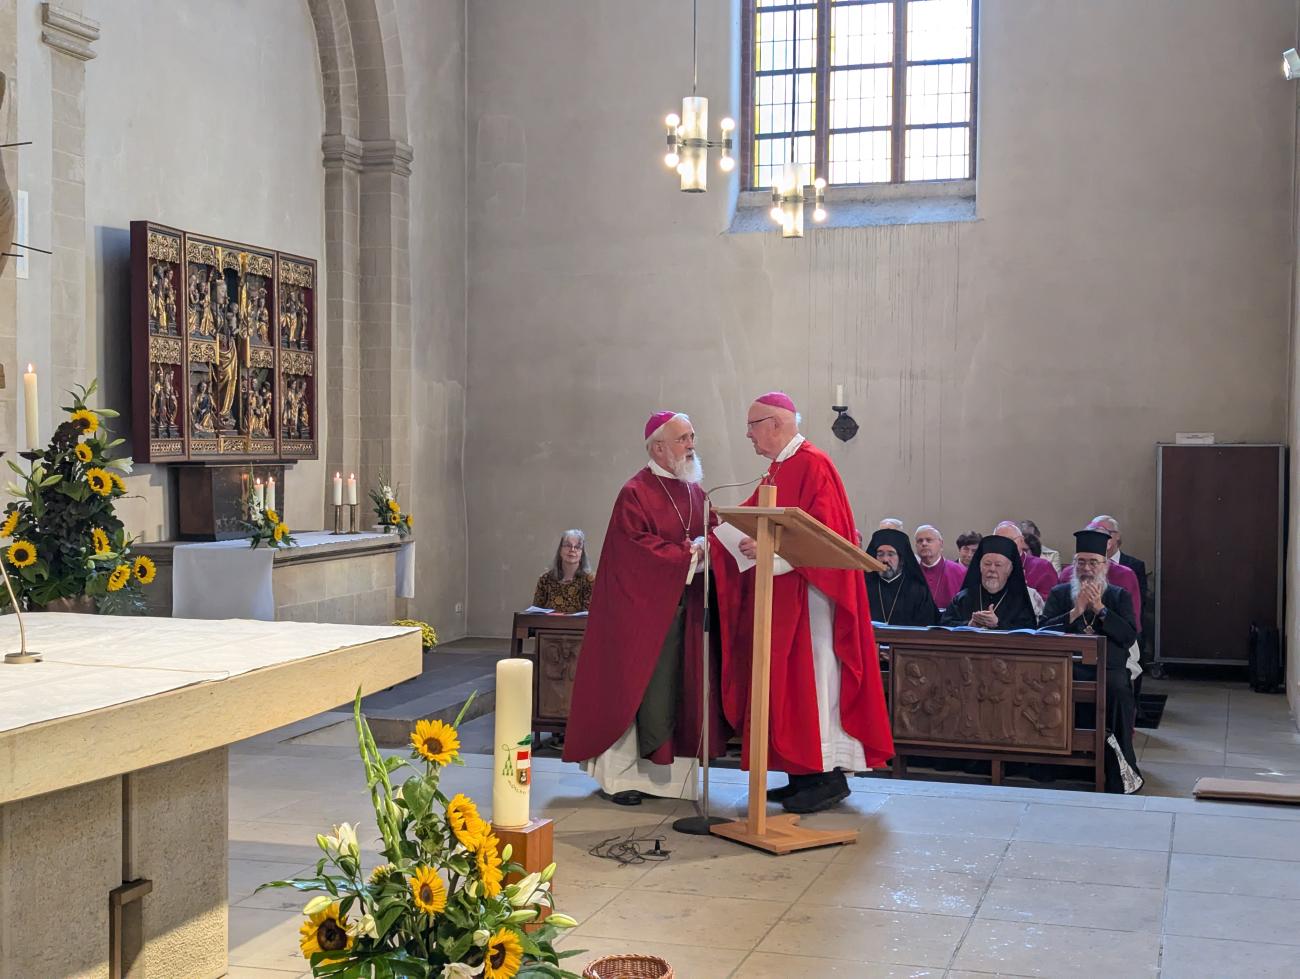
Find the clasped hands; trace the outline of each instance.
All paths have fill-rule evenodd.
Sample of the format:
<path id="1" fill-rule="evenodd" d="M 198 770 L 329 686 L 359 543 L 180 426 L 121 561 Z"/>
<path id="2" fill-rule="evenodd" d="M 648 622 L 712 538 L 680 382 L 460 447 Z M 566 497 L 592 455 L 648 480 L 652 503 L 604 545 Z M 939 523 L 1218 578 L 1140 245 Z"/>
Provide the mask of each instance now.
<path id="1" fill-rule="evenodd" d="M 995 611 L 995 606 L 991 606 L 986 610 L 978 610 L 973 613 L 969 621 L 969 625 L 980 628 L 992 629 L 996 629 L 999 621 Z"/>
<path id="2" fill-rule="evenodd" d="M 1081 584 L 1072 610 L 1071 621 L 1090 610 L 1098 614 L 1103 610 L 1102 593 L 1102 587 L 1096 582 L 1090 581 Z"/>

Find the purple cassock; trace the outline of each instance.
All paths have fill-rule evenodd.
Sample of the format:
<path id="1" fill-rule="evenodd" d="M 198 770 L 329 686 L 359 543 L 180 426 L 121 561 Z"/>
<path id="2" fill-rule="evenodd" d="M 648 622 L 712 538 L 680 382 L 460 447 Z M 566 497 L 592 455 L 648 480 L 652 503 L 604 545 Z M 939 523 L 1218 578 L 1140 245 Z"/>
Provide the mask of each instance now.
<path id="1" fill-rule="evenodd" d="M 1048 560 L 1035 556 L 1028 552 L 1022 552 L 1021 557 L 1026 583 L 1046 600 L 1053 586 L 1059 582 L 1056 570 Z"/>
<path id="2" fill-rule="evenodd" d="M 1141 632 L 1141 618 L 1142 600 L 1137 578 L 1131 569 L 1114 561 L 1107 560 L 1107 582 L 1122 588 L 1129 594 L 1133 607 L 1135 621 L 1139 632 Z M 1067 564 L 1062 569 L 1059 575 L 1059 583 L 1065 583 L 1071 581 L 1074 575 L 1074 569 L 1073 564 Z"/>
<path id="3" fill-rule="evenodd" d="M 921 570 L 930 590 L 936 606 L 941 610 L 948 606 L 957 592 L 962 588 L 967 569 L 958 563 L 941 558 L 935 564 L 928 567 L 921 563 Z"/>

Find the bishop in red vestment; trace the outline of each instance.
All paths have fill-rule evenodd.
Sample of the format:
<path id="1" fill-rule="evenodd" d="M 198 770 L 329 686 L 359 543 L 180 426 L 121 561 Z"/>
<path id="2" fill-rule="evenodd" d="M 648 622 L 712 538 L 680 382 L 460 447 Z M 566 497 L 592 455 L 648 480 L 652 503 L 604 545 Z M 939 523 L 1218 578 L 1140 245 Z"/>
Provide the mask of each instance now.
<path id="1" fill-rule="evenodd" d="M 612 800 L 623 805 L 638 805 L 644 795 L 695 798 L 694 760 L 700 756 L 703 599 L 704 498 L 700 462 L 694 451 L 694 431 L 686 414 L 659 411 L 648 420 L 645 433 L 649 463 L 625 483 L 616 499 L 601 554 L 573 691 L 564 752 L 565 761 L 580 761 Z M 713 709 L 710 726 L 711 758 L 723 754 L 728 734 L 720 708 L 718 656 L 711 656 Z"/>
<path id="2" fill-rule="evenodd" d="M 847 569 L 793 568 L 778 556 L 774 570 L 771 664 L 770 768 L 790 773 L 790 784 L 767 793 L 794 813 L 816 812 L 834 805 L 850 794 L 843 770 L 858 771 L 885 764 L 894 753 L 863 574 Z M 747 429 L 756 452 L 772 461 L 764 481 L 777 487 L 777 506 L 801 508 L 847 540 L 854 541 L 855 523 L 843 484 L 829 456 L 800 436 L 794 404 L 784 393 L 773 392 L 760 397 L 749 409 Z M 745 732 L 744 764 L 747 768 L 750 747 L 747 720 L 751 676 L 754 574 L 740 572 L 737 562 L 715 538 L 712 543 L 720 609 L 723 650 L 723 702 L 729 724 Z M 740 547 L 752 559 L 756 545 L 747 538 Z M 744 504 L 756 504 L 757 492 Z"/>

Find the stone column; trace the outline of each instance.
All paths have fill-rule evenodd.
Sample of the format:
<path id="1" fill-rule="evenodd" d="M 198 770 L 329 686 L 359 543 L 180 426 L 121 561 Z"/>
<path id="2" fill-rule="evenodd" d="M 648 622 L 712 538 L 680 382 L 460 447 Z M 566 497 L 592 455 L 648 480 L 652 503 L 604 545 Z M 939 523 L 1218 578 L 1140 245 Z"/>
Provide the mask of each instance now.
<path id="1" fill-rule="evenodd" d="M 5 387 L 0 390 L 0 450 L 12 453 L 18 447 L 16 438 L 17 404 L 16 390 L 21 387 L 21 369 L 17 364 L 17 296 L 15 262 L 9 258 L 8 266 L 0 277 L 0 362 L 5 374 Z M 7 77 L 6 95 L 0 102 L 0 144 L 20 140 L 16 131 L 18 84 L 17 71 L 17 20 L 15 0 L 0 0 L 0 69 Z M 0 150 L 0 158 L 10 189 L 16 193 L 19 186 L 19 148 Z"/>
<path id="2" fill-rule="evenodd" d="M 54 50 L 51 59 L 52 102 L 51 153 L 51 282 L 51 396 L 57 398 L 74 385 L 87 383 L 85 342 L 86 294 L 85 121 L 85 62 L 96 56 L 90 45 L 100 36 L 98 23 L 81 15 L 79 0 L 68 0 L 42 3 L 42 40 Z"/>

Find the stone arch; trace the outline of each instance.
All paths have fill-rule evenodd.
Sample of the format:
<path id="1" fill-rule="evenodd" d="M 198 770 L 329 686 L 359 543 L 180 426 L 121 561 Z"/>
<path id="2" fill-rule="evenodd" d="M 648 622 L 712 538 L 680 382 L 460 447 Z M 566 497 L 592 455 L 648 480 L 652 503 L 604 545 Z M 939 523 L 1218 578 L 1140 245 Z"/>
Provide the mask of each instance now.
<path id="1" fill-rule="evenodd" d="M 411 477 L 410 366 L 409 185 L 412 157 L 408 137 L 404 76 L 395 0 L 307 0 L 317 33 L 325 114 L 322 148 L 325 171 L 325 262 L 326 278 L 323 389 L 328 392 L 324 403 L 326 472 L 357 472 L 366 486 L 373 486 L 381 470 L 409 488 Z"/>

